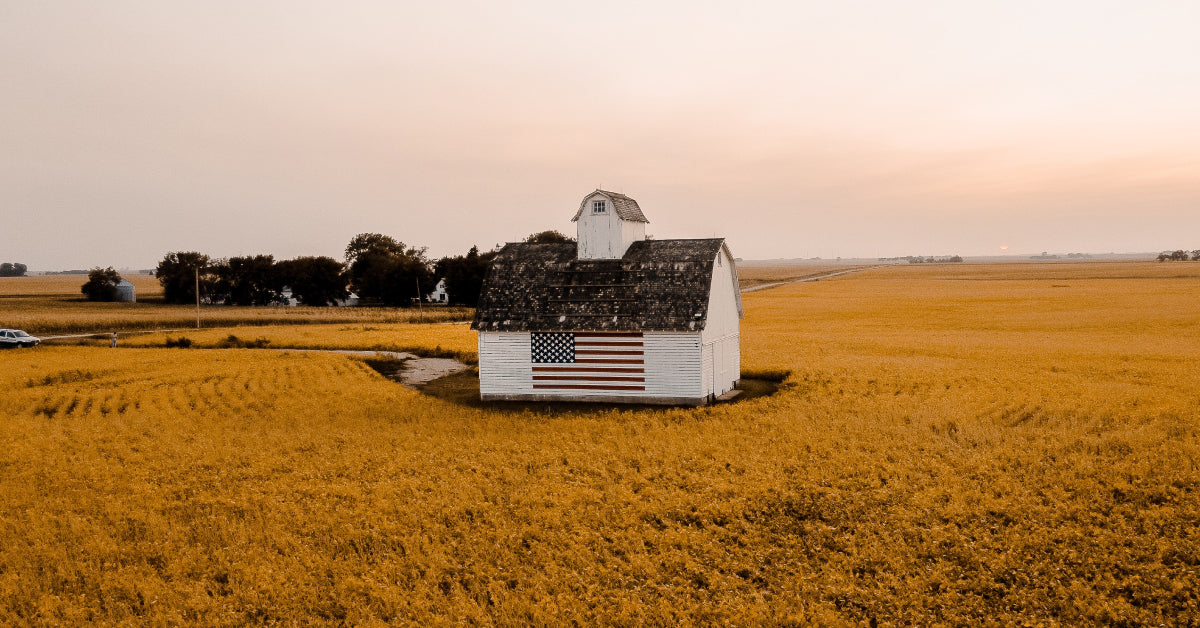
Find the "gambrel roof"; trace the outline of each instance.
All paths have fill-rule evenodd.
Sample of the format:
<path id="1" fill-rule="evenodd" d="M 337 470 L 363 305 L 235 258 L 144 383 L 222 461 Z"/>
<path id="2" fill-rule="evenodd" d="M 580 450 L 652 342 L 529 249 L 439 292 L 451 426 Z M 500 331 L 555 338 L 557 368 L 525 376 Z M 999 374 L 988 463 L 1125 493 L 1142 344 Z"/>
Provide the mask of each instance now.
<path id="1" fill-rule="evenodd" d="M 600 194 L 605 195 L 613 205 L 617 215 L 624 220 L 636 222 L 648 223 L 637 201 L 623 194 L 598 189 L 584 197 L 572 221 L 578 221 L 584 211 L 586 202 L 595 195 Z"/>
<path id="2" fill-rule="evenodd" d="M 472 328 L 482 331 L 701 331 L 707 322 L 709 296 L 717 252 L 728 252 L 723 239 L 642 240 L 632 243 L 621 260 L 577 259 L 577 243 L 508 243 L 497 255 L 485 279 Z"/>

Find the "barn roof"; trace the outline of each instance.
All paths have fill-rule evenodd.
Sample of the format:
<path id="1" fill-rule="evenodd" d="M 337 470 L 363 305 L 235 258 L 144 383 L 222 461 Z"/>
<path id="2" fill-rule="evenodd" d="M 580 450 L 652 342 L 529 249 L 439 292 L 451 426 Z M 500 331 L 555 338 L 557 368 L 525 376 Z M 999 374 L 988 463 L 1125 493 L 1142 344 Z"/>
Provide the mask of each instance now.
<path id="1" fill-rule="evenodd" d="M 576 259 L 577 243 L 508 243 L 497 255 L 485 279 L 472 328 L 483 331 L 701 331 L 706 324 L 713 269 L 717 254 L 724 246 L 724 239 L 643 240 L 632 243 L 621 260 Z"/>
<path id="2" fill-rule="evenodd" d="M 598 189 L 584 197 L 572 221 L 578 221 L 584 210 L 587 200 L 597 194 L 603 194 L 611 201 L 618 216 L 623 220 L 647 223 L 649 222 L 638 205 L 637 201 L 623 194 Z"/>

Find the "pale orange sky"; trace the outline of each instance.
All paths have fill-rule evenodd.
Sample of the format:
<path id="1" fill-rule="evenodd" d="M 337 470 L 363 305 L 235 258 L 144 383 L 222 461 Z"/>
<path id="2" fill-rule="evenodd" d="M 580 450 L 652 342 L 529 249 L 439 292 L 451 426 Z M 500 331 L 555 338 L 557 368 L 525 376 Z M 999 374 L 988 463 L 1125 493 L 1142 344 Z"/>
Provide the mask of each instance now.
<path id="1" fill-rule="evenodd" d="M 384 232 L 439 256 L 518 239 L 540 229 L 574 230 L 569 220 L 582 196 L 600 185 L 638 198 L 657 238 L 726 236 L 736 255 L 747 258 L 980 254 L 1056 252 L 1125 252 L 1200 247 L 1200 4 L 1193 2 L 1002 2 L 560 3 L 398 2 L 45 2 L 0 4 L 0 261 L 20 261 L 35 269 L 153 266 L 168 250 L 199 250 L 214 256 L 272 253 L 281 258 L 317 253 L 337 257 L 356 232 Z"/>

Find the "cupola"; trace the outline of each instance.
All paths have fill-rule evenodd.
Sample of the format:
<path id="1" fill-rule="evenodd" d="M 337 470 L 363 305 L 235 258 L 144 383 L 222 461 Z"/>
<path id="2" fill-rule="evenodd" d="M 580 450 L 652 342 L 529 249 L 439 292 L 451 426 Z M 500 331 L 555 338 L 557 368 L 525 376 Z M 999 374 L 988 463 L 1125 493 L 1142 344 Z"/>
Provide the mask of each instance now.
<path id="1" fill-rule="evenodd" d="M 577 223 L 578 259 L 620 259 L 633 242 L 645 239 L 645 226 L 648 222 L 635 200 L 623 194 L 597 189 L 583 199 L 577 212 L 572 220 Z"/>

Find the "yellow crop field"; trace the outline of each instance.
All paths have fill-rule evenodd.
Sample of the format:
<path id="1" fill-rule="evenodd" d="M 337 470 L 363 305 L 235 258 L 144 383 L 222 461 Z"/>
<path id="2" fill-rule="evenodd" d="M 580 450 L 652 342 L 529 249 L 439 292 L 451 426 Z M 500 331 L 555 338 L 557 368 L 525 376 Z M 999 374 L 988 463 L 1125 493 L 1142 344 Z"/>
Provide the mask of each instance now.
<path id="1" fill-rule="evenodd" d="M 894 266 L 746 294 L 742 335 L 744 372 L 789 371 L 777 394 L 699 409 L 459 404 L 396 386 L 351 356 L 258 349 L 164 349 L 159 335 L 117 347 L 51 346 L 0 353 L 0 624 L 243 624 L 996 625 L 1189 625 L 1200 619 L 1200 284 L 1200 263 L 1049 264 Z M 197 346 L 215 347 L 225 335 L 320 347 L 418 346 L 470 353 L 475 337 L 465 326 L 356 323 L 189 331 Z"/>
<path id="2" fill-rule="evenodd" d="M 88 280 L 87 275 L 35 275 L 22 277 L 0 277 L 0 298 L 8 297 L 51 296 L 65 296 L 75 298 L 81 298 L 81 286 Z M 133 273 L 122 274 L 122 278 L 133 283 L 139 297 L 162 295 L 162 286 L 153 275 Z"/>
<path id="3" fill-rule="evenodd" d="M 231 335 L 243 341 L 273 348 L 333 349 L 403 351 L 427 355 L 451 355 L 468 362 L 475 362 L 477 353 L 477 337 L 466 322 L 461 323 L 393 324 L 388 323 L 357 325 L 335 324 L 281 325 L 258 327 L 242 327 L 139 334 L 120 340 L 120 346 L 139 347 L 164 347 L 168 342 L 186 338 L 194 348 L 218 348 L 229 345 L 228 339 Z"/>
<path id="4" fill-rule="evenodd" d="M 775 263 L 755 262 L 755 263 L 739 266 L 738 271 L 741 288 L 752 288 L 768 284 L 789 282 L 826 275 L 850 269 L 862 268 L 864 266 L 827 262 L 789 263 Z"/>
<path id="5" fill-rule="evenodd" d="M 34 335 L 41 336 L 162 330 L 178 330 L 180 334 L 196 332 L 196 311 L 194 306 L 165 305 L 160 303 L 95 303 L 72 299 L 38 297 L 0 298 L 0 326 L 23 329 Z M 255 326 L 317 324 L 363 324 L 429 323 L 467 321 L 473 314 L 473 309 L 457 307 L 397 308 L 373 307 L 256 307 L 202 306 L 201 311 L 201 326 L 206 329 L 240 326 Z"/>

